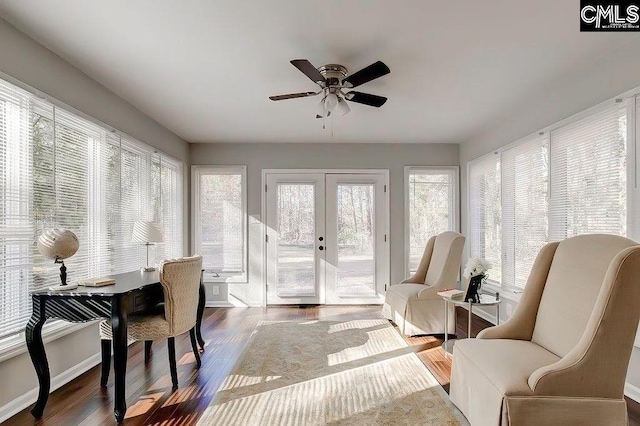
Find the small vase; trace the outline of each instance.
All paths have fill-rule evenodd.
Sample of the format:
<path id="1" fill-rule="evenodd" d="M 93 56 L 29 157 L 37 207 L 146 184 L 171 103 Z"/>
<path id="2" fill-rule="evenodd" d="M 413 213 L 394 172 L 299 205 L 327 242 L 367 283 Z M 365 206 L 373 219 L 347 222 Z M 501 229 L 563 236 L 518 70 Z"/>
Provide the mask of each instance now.
<path id="1" fill-rule="evenodd" d="M 464 300 L 468 302 L 469 301 L 476 303 L 480 303 L 479 295 L 479 291 L 481 287 L 483 279 L 484 279 L 484 275 L 476 275 L 478 276 L 471 277 L 467 291 Z"/>

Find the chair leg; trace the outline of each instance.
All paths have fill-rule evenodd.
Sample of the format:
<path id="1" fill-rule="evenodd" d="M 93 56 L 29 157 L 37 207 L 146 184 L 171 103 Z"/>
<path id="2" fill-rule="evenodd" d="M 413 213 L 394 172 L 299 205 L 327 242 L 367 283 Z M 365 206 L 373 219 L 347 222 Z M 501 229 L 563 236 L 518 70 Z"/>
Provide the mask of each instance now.
<path id="1" fill-rule="evenodd" d="M 202 367 L 201 366 L 201 361 L 200 354 L 198 348 L 198 343 L 196 337 L 196 327 L 195 327 L 190 330 L 190 338 L 191 340 L 192 350 L 194 354 L 198 368 Z"/>
<path id="2" fill-rule="evenodd" d="M 101 387 L 106 387 L 109 375 L 110 370 L 111 354 L 111 341 L 106 339 L 102 339 L 101 342 L 102 365 L 101 366 L 101 378 L 100 383 Z"/>
<path id="3" fill-rule="evenodd" d="M 153 341 L 149 340 L 147 341 L 145 341 L 144 360 L 145 364 L 149 362 L 151 354 L 151 350 Z"/>
<path id="4" fill-rule="evenodd" d="M 168 348 L 170 368 L 172 383 L 172 390 L 176 391 L 178 387 L 177 368 L 176 362 L 175 345 L 175 337 L 168 337 Z"/>

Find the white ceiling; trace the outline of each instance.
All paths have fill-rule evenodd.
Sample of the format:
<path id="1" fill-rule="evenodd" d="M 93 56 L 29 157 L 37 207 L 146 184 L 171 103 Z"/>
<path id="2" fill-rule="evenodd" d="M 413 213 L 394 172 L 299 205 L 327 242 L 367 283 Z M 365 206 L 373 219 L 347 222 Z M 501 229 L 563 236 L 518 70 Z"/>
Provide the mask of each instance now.
<path id="1" fill-rule="evenodd" d="M 322 1 L 272 0 L 177 1 L 173 0 L 1 0 L 0 16 L 189 142 L 463 142 L 525 97 L 594 63 L 625 44 L 633 47 L 638 55 L 637 34 L 580 33 L 578 1 L 538 0 L 534 2 L 507 0 L 464 1 L 384 0 L 326 0 Z M 316 86 L 289 63 L 290 59 L 307 58 L 317 67 L 326 63 L 343 63 L 352 73 L 380 59 L 390 67 L 391 74 L 361 86 L 357 90 L 390 97 L 388 102 L 380 109 L 352 103 L 352 114 L 333 120 L 334 136 L 314 117 L 318 97 L 271 102 L 268 95 L 314 90 Z"/>

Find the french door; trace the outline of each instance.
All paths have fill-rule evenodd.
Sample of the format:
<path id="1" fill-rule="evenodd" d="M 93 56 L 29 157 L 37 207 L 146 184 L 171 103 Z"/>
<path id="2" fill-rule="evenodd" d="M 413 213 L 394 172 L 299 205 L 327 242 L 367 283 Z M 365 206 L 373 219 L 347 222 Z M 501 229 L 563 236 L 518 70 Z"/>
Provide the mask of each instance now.
<path id="1" fill-rule="evenodd" d="M 267 304 L 347 304 L 380 303 L 384 300 L 384 290 L 389 278 L 388 230 L 388 204 L 386 190 L 387 173 L 324 173 L 311 172 L 307 173 L 266 173 L 266 223 L 267 227 L 266 254 Z"/>

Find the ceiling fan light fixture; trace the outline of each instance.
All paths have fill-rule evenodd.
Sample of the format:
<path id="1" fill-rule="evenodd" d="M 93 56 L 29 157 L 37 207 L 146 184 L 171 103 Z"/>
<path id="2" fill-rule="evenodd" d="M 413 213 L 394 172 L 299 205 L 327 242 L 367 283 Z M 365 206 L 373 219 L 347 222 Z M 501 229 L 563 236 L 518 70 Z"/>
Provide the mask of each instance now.
<path id="1" fill-rule="evenodd" d="M 349 106 L 346 101 L 342 98 L 339 98 L 338 101 L 337 108 L 336 106 L 336 111 L 339 115 L 343 116 L 347 114 L 351 111 Z"/>
<path id="2" fill-rule="evenodd" d="M 325 99 L 326 101 L 326 97 L 325 97 L 318 103 L 316 112 L 318 116 L 323 117 L 327 116 L 327 112 L 326 104 Z"/>
<path id="3" fill-rule="evenodd" d="M 326 96 L 325 101 L 325 106 L 327 111 L 332 112 L 333 112 L 338 105 L 339 101 L 339 100 L 338 96 L 334 93 L 330 93 Z"/>

